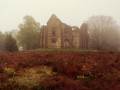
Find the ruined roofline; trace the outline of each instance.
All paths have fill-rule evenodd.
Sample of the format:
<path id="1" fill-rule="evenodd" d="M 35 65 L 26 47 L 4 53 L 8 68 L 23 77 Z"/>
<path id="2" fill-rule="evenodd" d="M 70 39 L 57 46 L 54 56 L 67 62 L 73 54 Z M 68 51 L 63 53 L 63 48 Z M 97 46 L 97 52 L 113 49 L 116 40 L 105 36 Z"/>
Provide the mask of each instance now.
<path id="1" fill-rule="evenodd" d="M 65 23 L 61 23 L 64 25 L 69 27 L 73 27 L 72 26 Z"/>
<path id="2" fill-rule="evenodd" d="M 42 27 L 46 27 L 50 21 L 50 20 L 54 19 L 59 21 L 60 22 L 64 25 L 69 27 L 74 28 L 81 29 L 77 26 L 72 26 L 62 22 L 55 14 L 52 14 L 50 18 L 47 23 L 47 25 L 43 25 Z"/>
<path id="3" fill-rule="evenodd" d="M 55 19 L 61 22 L 62 23 L 60 19 L 54 14 L 52 14 L 52 15 L 48 21 L 47 24 L 51 21 L 49 20 Z"/>

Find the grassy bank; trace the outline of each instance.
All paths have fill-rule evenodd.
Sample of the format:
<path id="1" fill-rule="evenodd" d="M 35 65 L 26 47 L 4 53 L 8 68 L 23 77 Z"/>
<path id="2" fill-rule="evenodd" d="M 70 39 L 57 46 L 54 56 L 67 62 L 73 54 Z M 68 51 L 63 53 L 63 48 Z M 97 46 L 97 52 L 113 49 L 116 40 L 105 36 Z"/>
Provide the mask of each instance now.
<path id="1" fill-rule="evenodd" d="M 90 50 L 86 49 L 74 48 L 40 48 L 35 50 L 36 51 L 92 51 L 96 52 L 98 50 Z"/>

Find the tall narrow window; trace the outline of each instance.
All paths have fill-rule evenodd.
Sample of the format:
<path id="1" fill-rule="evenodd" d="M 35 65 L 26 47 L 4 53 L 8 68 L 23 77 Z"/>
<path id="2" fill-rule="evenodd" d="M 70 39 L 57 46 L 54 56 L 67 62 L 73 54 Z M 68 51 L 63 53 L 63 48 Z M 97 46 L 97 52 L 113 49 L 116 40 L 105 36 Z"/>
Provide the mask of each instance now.
<path id="1" fill-rule="evenodd" d="M 55 36 L 56 36 L 56 31 L 55 26 L 52 30 L 52 35 Z"/>

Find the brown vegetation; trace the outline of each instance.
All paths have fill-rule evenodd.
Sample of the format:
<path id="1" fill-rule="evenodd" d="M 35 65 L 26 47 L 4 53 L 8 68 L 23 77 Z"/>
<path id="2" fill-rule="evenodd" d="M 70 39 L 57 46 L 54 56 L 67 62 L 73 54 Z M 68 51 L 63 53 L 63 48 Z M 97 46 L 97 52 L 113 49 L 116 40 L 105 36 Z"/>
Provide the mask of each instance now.
<path id="1" fill-rule="evenodd" d="M 37 52 L 31 51 L 33 52 L 27 52 L 7 53 L 0 53 L 0 89 L 8 90 L 11 89 L 29 89 L 33 90 L 35 89 L 40 90 L 40 89 L 44 90 L 49 89 L 60 89 L 64 90 L 68 89 L 73 90 L 73 89 L 77 90 L 84 89 L 99 89 L 103 90 L 108 89 L 108 90 L 112 89 L 117 90 L 120 88 L 120 53 L 106 52 L 56 52 L 58 51 L 50 52 L 45 51 L 43 52 Z"/>

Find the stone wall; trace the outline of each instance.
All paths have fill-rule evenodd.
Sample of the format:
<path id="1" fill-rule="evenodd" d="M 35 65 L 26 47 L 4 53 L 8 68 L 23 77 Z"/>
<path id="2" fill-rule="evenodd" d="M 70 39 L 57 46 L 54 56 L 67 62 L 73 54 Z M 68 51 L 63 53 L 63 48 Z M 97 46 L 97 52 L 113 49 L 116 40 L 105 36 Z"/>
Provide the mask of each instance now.
<path id="1" fill-rule="evenodd" d="M 80 30 L 77 26 L 76 28 L 76 26 L 72 27 L 68 25 L 61 22 L 58 17 L 54 15 L 53 14 L 47 23 L 47 26 L 43 26 L 41 27 L 40 36 L 40 48 L 87 48 L 88 40 L 87 42 L 88 38 L 87 33 L 87 27 L 86 29 L 85 24 L 81 26 Z"/>

